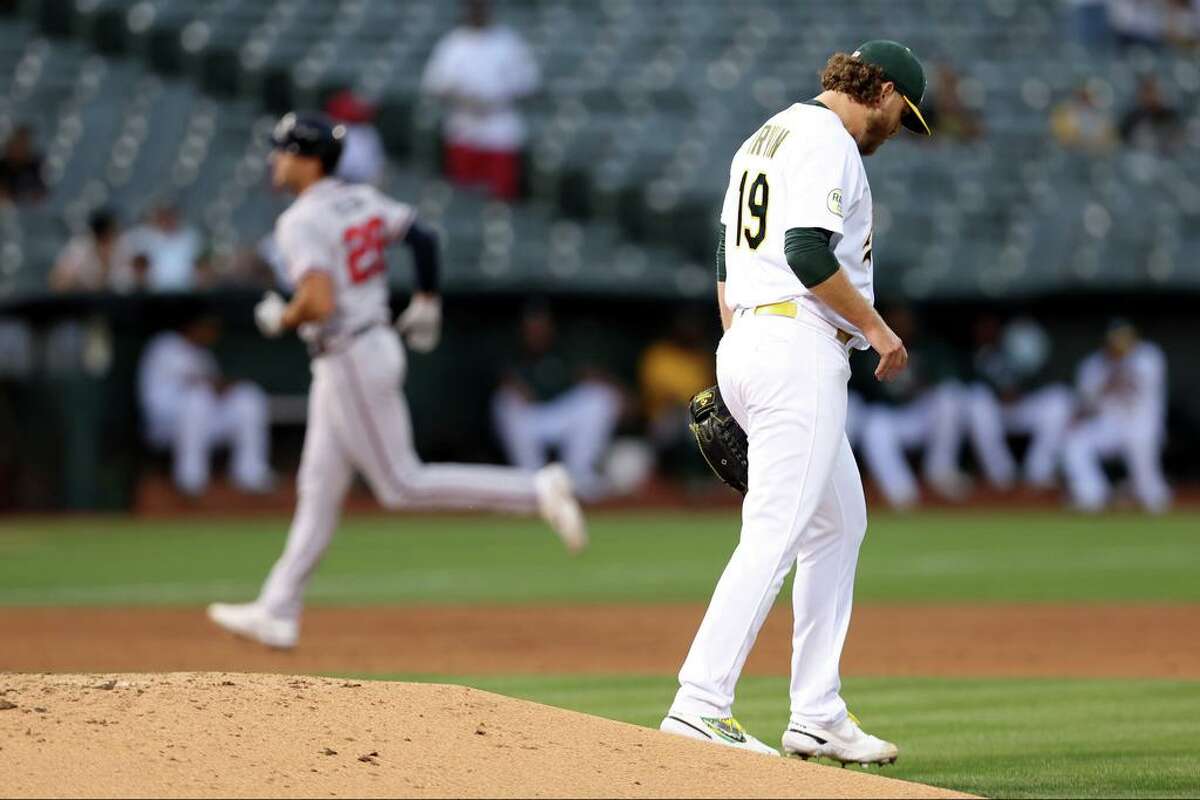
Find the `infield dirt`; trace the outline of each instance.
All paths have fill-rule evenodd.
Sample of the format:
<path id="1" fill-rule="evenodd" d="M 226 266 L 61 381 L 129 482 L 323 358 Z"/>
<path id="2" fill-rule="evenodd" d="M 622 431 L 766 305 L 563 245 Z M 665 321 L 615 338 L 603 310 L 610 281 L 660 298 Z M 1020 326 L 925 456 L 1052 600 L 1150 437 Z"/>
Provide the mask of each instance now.
<path id="1" fill-rule="evenodd" d="M 463 674 L 673 674 L 679 667 L 705 609 L 698 605 L 556 607 L 551 606 L 314 608 L 306 613 L 300 648 L 283 654 L 235 639 L 209 625 L 201 609 L 2 608 L 0 616 L 0 671 L 33 672 L 232 670 L 238 671 Z M 867 604 L 856 607 L 842 664 L 842 674 L 880 676 L 1035 677 L 1123 677 L 1200 678 L 1200 637 L 1182 634 L 1200 629 L 1200 605 L 1065 605 L 884 606 Z M 748 662 L 747 674 L 786 675 L 790 666 L 791 610 L 782 605 L 773 610 Z"/>
<path id="2" fill-rule="evenodd" d="M 940 789 L 860 772 L 737 752 L 643 728 L 457 686 L 377 682 L 239 673 L 171 673 L 158 675 L 0 675 L 0 750 L 5 796 L 318 797 L 778 797 L 901 798 L 966 796 Z"/>

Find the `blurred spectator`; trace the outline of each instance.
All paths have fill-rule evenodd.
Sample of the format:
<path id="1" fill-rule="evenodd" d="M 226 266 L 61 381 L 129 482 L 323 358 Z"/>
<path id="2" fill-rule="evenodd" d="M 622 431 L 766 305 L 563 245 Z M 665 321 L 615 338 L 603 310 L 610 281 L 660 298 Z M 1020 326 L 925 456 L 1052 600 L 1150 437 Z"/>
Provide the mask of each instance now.
<path id="1" fill-rule="evenodd" d="M 14 203 L 27 203 L 40 201 L 45 197 L 46 189 L 42 174 L 42 158 L 34 146 L 32 129 L 26 125 L 20 125 L 14 130 L 4 146 L 0 159 L 0 201 L 7 200 Z"/>
<path id="2" fill-rule="evenodd" d="M 936 130 L 939 140 L 946 139 L 959 142 L 970 142 L 979 139 L 984 133 L 982 122 L 977 112 L 967 106 L 960 93 L 960 76 L 949 64 L 942 64 L 937 67 L 935 78 L 927 108 L 923 106 L 923 112 L 929 125 Z"/>
<path id="3" fill-rule="evenodd" d="M 326 104 L 325 110 L 329 117 L 345 126 L 346 132 L 342 154 L 337 165 L 336 176 L 348 182 L 369 184 L 379 187 L 383 183 L 386 165 L 386 157 L 381 136 L 373 124 L 376 113 L 375 107 L 364 101 L 349 89 L 343 89 L 332 96 Z"/>
<path id="4" fill-rule="evenodd" d="M 1109 46 L 1112 41 L 1112 30 L 1109 24 L 1107 4 L 1107 0 L 1066 0 L 1067 13 L 1072 34 L 1075 40 L 1090 50 L 1096 50 Z"/>
<path id="5" fill-rule="evenodd" d="M 249 382 L 231 382 L 223 377 L 211 350 L 221 336 L 221 320 L 207 314 L 191 315 L 178 330 L 160 333 L 147 344 L 139 365 L 139 396 L 146 423 L 145 434 L 149 444 L 173 452 L 173 480 L 180 491 L 193 497 L 202 494 L 209 484 L 211 450 L 226 443 L 232 447 L 231 471 L 234 484 L 245 492 L 262 492 L 270 489 L 273 482 L 268 463 L 269 439 L 267 397 L 259 387 Z"/>
<path id="6" fill-rule="evenodd" d="M 553 318 L 546 308 L 532 308 L 525 313 L 520 323 L 520 352 L 517 360 L 505 373 L 493 400 L 493 419 L 510 463 L 531 471 L 547 464 L 547 448 L 557 448 L 581 498 L 593 500 L 603 495 L 607 487 L 598 471 L 599 463 L 611 440 L 621 412 L 622 400 L 620 392 L 594 369 L 573 367 L 562 348 L 557 347 L 557 333 Z"/>
<path id="7" fill-rule="evenodd" d="M 1200 42 L 1200 4 L 1195 0 L 1167 0 L 1167 6 L 1164 13 L 1164 27 L 1167 39 L 1173 46 L 1186 50 L 1194 50 Z"/>
<path id="8" fill-rule="evenodd" d="M 1169 508 L 1171 497 L 1160 463 L 1166 416 L 1166 364 L 1161 348 L 1140 339 L 1137 330 L 1126 320 L 1115 320 L 1109 325 L 1102 350 L 1087 357 L 1078 369 L 1077 388 L 1081 410 L 1080 418 L 1068 432 L 1065 444 L 1064 468 L 1074 506 L 1087 511 L 1099 511 L 1107 505 L 1112 491 L 1101 464 L 1107 459 L 1119 458 L 1124 461 L 1136 498 L 1148 511 L 1161 512 Z"/>
<path id="9" fill-rule="evenodd" d="M 702 474 L 707 468 L 695 445 L 689 428 L 690 420 L 689 408 L 692 397 L 699 391 L 715 384 L 714 343 L 706 336 L 703 322 L 694 314 L 683 313 L 677 317 L 667 335 L 651 343 L 642 354 L 639 365 L 639 383 L 647 421 L 650 441 L 657 455 L 659 465 L 669 471 Z"/>
<path id="10" fill-rule="evenodd" d="M 1162 46 L 1164 34 L 1165 0 L 1108 0 L 1107 16 L 1118 45 L 1124 48 L 1136 46 L 1155 48 Z"/>
<path id="11" fill-rule="evenodd" d="M 511 201 L 519 195 L 521 172 L 521 151 L 526 135 L 525 124 L 516 107 L 516 101 L 533 93 L 540 82 L 539 69 L 524 41 L 511 29 L 492 23 L 490 3 L 485 0 L 466 0 L 465 5 L 466 22 L 446 35 L 435 47 L 422 79 L 423 90 L 441 99 L 448 109 L 444 128 L 446 172 L 449 178 L 459 185 L 483 184 L 489 188 L 493 197 Z"/>
<path id="12" fill-rule="evenodd" d="M 50 288 L 55 292 L 98 291 L 109 289 L 119 259 L 118 250 L 119 231 L 116 219 L 112 212 L 100 208 L 90 215 L 86 231 L 71 238 L 60 253 L 49 276 Z"/>
<path id="13" fill-rule="evenodd" d="M 963 433 L 961 406 L 962 387 L 956 380 L 957 369 L 953 353 L 931 337 L 921 337 L 913 312 L 904 307 L 895 307 L 885 314 L 888 323 L 907 345 L 910 357 L 908 367 L 895 381 L 875 384 L 880 401 L 869 406 L 862 424 L 861 445 L 868 469 L 890 504 L 896 508 L 910 508 L 919 501 L 918 484 L 906 457 L 906 450 L 922 448 L 924 452 L 922 472 L 929 487 L 942 497 L 956 501 L 964 499 L 970 488 L 969 481 L 957 466 Z"/>
<path id="14" fill-rule="evenodd" d="M 1081 86 L 1067 99 L 1056 105 L 1051 114 L 1051 130 L 1058 143 L 1065 148 L 1096 154 L 1103 154 L 1111 151 L 1116 141 L 1116 133 L 1111 113 L 1097 101 L 1095 94 L 1086 84 Z"/>
<path id="15" fill-rule="evenodd" d="M 1168 153 L 1178 148 L 1183 143 L 1184 127 L 1178 110 L 1168 104 L 1164 98 L 1158 81 L 1152 76 L 1145 76 L 1139 81 L 1135 103 L 1122 117 L 1119 129 L 1121 138 L 1124 143 L 1139 149 Z"/>
<path id="16" fill-rule="evenodd" d="M 989 483 L 999 489 L 1011 488 L 1017 480 L 1017 467 L 1005 437 L 1009 435 L 1028 435 L 1030 439 L 1022 470 L 1023 481 L 1036 488 L 1046 489 L 1053 486 L 1062 452 L 1062 440 L 1073 413 L 1074 399 L 1070 389 L 1062 385 L 1035 386 L 1035 380 L 1049 358 L 1049 338 L 1041 326 L 1029 319 L 1016 320 L 1003 327 L 997 317 L 985 314 L 977 319 L 974 328 L 976 347 L 973 359 L 975 380 L 965 392 L 966 424 L 976 457 Z"/>
<path id="17" fill-rule="evenodd" d="M 179 209 L 171 203 L 162 203 L 151 211 L 148 221 L 131 229 L 122 237 L 120 250 L 126 254 L 146 254 L 150 264 L 147 289 L 153 292 L 182 292 L 196 288 L 196 265 L 202 253 L 203 241 L 199 231 L 181 220 Z M 119 263 L 117 283 L 124 289 L 130 280 L 128 258 Z"/>

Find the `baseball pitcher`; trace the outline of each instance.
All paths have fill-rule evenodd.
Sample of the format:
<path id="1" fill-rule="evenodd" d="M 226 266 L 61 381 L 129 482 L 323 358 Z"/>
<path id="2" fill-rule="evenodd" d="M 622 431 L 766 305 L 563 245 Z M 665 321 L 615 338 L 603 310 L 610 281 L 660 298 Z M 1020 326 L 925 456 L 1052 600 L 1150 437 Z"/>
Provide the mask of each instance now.
<path id="1" fill-rule="evenodd" d="M 436 347 L 440 330 L 437 236 L 415 218 L 414 210 L 367 185 L 350 185 L 333 177 L 346 132 L 321 116 L 289 114 L 283 117 L 273 133 L 273 182 L 298 196 L 276 223 L 276 239 L 296 291 L 289 302 L 270 291 L 254 310 L 261 333 L 272 338 L 297 329 L 313 356 L 307 427 L 299 475 L 299 500 L 284 552 L 271 571 L 255 603 L 211 605 L 207 613 L 220 627 L 276 648 L 289 648 L 297 643 L 303 591 L 337 527 L 342 501 L 356 471 L 363 474 L 378 500 L 387 508 L 466 508 L 528 513 L 538 511 L 572 553 L 581 550 L 587 543 L 585 523 L 565 469 L 554 463 L 534 473 L 494 466 L 422 464 L 415 451 L 408 407 L 401 389 L 407 364 L 399 333 L 413 350 L 424 353 Z M 417 289 L 406 311 L 391 325 L 385 247 L 402 240 L 413 253 Z"/>
<path id="2" fill-rule="evenodd" d="M 873 308 L 872 197 L 862 161 L 903 127 L 929 135 L 919 108 L 926 82 L 922 65 L 908 48 L 891 41 L 870 41 L 852 54 L 833 54 L 823 71 L 821 95 L 779 112 L 750 136 L 734 155 L 721 217 L 721 236 L 717 254 L 717 294 L 725 333 L 716 352 L 719 397 L 748 439 L 746 487 L 740 541 L 720 579 L 680 674 L 680 688 L 660 728 L 672 733 L 771 755 L 779 753 L 747 733 L 733 717 L 734 690 L 744 662 L 788 572 L 795 566 L 791 718 L 781 743 L 787 755 L 828 757 L 847 763 L 891 763 L 899 755 L 896 746 L 863 732 L 840 696 L 839 661 L 849 622 L 856 563 L 867 520 L 861 479 L 845 433 L 850 350 L 872 348 L 880 355 L 875 378 L 888 381 L 907 366 L 906 347 Z M 711 464 L 741 460 L 706 453 Z"/>

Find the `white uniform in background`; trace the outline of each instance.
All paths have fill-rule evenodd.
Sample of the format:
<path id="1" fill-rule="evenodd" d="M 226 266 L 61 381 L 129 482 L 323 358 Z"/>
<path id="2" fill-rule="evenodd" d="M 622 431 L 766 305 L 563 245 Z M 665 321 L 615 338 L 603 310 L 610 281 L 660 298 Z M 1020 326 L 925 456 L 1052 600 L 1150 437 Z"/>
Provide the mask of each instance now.
<path id="1" fill-rule="evenodd" d="M 1124 459 L 1137 500 L 1150 511 L 1164 511 L 1170 506 L 1171 494 L 1161 468 L 1160 458 L 1165 430 L 1166 404 L 1166 361 L 1160 348 L 1148 342 L 1139 342 L 1129 353 L 1117 360 L 1110 359 L 1103 351 L 1092 354 L 1080 366 L 1076 380 L 1080 406 L 1093 410 L 1093 415 L 1076 424 L 1068 433 L 1065 444 L 1064 466 L 1071 495 L 1076 506 L 1085 510 L 1100 510 L 1108 503 L 1111 490 L 1102 468 L 1103 460 L 1118 457 Z"/>
<path id="2" fill-rule="evenodd" d="M 741 147 L 734 157 L 722 212 L 727 269 L 725 303 L 735 314 L 717 350 L 717 375 L 722 397 L 749 437 L 749 490 L 743 502 L 741 539 L 717 586 L 679 677 L 681 686 L 662 729 L 687 734 L 671 718 L 723 718 L 731 716 L 735 687 L 745 660 L 788 572 L 796 568 L 793 596 L 795 621 L 790 691 L 792 724 L 835 728 L 848 718 L 840 693 L 839 661 L 849 623 L 856 564 L 867 521 L 862 484 L 846 433 L 849 350 L 868 346 L 860 333 L 803 287 L 786 260 L 784 245 L 788 229 L 815 227 L 832 231 L 834 254 L 855 287 L 872 302 L 872 199 L 863 163 L 854 140 L 834 113 L 816 104 L 796 104 L 776 115 Z M 788 301 L 796 303 L 796 317 L 754 312 L 754 307 Z M 851 335 L 848 343 L 839 342 L 838 330 Z"/>
<path id="3" fill-rule="evenodd" d="M 209 483 L 211 453 L 214 447 L 228 443 L 232 449 L 231 470 L 234 484 L 246 491 L 262 491 L 269 487 L 271 480 L 268 458 L 269 426 L 267 397 L 260 388 L 248 382 L 239 382 L 220 392 L 214 385 L 221 375 L 213 353 L 192 343 L 177 332 L 163 332 L 149 342 L 139 364 L 139 396 L 145 418 L 147 439 L 153 446 L 170 449 L 173 454 L 173 475 L 176 486 L 186 494 L 199 495 Z"/>
<path id="4" fill-rule="evenodd" d="M 958 499 L 966 489 L 958 469 L 958 458 L 963 438 L 962 387 L 954 382 L 945 381 L 920 391 L 911 401 L 893 406 L 884 404 L 871 404 L 863 418 L 860 448 L 870 474 L 890 505 L 895 508 L 912 508 L 920 499 L 919 485 L 905 454 L 906 450 L 923 447 L 922 472 L 926 482 L 943 496 Z M 897 378 L 894 385 L 913 379 L 920 366 L 920 352 L 912 352 L 909 369 Z"/>
<path id="5" fill-rule="evenodd" d="M 450 32 L 437 43 L 423 74 L 422 87 L 426 92 L 451 97 L 451 106 L 445 128 L 446 138 L 452 143 L 490 151 L 510 151 L 519 149 L 524 142 L 526 134 L 525 124 L 514 102 L 536 90 L 540 80 L 539 68 L 525 42 L 512 29 L 498 25 L 490 25 L 484 28 L 461 26 Z"/>
<path id="6" fill-rule="evenodd" d="M 621 396 L 615 388 L 600 381 L 586 381 L 545 402 L 531 402 L 515 389 L 502 387 L 493 398 L 492 409 L 494 423 L 510 462 L 523 469 L 535 470 L 547 464 L 547 448 L 559 448 L 562 459 L 581 498 L 590 501 L 601 499 L 609 488 L 597 468 L 612 439 L 621 412 Z"/>
<path id="7" fill-rule="evenodd" d="M 263 586 L 257 605 L 271 620 L 286 623 L 266 628 L 277 633 L 258 638 L 276 646 L 294 646 L 305 586 L 337 527 L 342 502 L 356 471 L 363 474 L 379 502 L 387 508 L 460 508 L 523 512 L 537 511 L 543 490 L 534 473 L 496 466 L 423 464 L 415 451 L 409 409 L 401 389 L 406 369 L 405 351 L 390 321 L 388 278 L 383 251 L 386 244 L 404 237 L 416 214 L 410 206 L 392 200 L 370 186 L 348 184 L 326 177 L 306 190 L 278 220 L 275 236 L 293 284 L 298 285 L 308 271 L 327 272 L 335 287 L 336 309 L 326 323 L 304 325 L 299 332 L 314 352 L 307 427 L 298 481 L 299 500 L 285 549 Z"/>
<path id="8" fill-rule="evenodd" d="M 1029 390 L 1023 389 L 1042 368 L 1050 355 L 1050 339 L 1040 325 L 1029 319 L 1017 319 L 1007 324 L 996 342 L 978 347 L 974 357 L 976 371 L 981 379 L 967 388 L 964 394 L 965 421 L 975 455 L 989 484 L 1002 489 L 1011 487 L 1017 480 L 1018 468 L 1006 439 L 1009 434 L 1030 436 L 1022 470 L 1022 479 L 1033 488 L 1053 487 L 1062 454 L 1062 444 L 1075 407 L 1073 392 L 1067 386 L 1055 384 Z"/>

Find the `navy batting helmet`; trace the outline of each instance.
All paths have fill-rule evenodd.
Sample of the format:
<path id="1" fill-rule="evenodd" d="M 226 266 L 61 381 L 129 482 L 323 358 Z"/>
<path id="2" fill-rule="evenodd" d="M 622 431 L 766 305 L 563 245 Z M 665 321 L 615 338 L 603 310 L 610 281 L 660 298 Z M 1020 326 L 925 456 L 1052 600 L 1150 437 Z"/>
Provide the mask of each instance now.
<path id="1" fill-rule="evenodd" d="M 322 115 L 290 112 L 280 119 L 272 132 L 272 143 L 275 149 L 300 155 L 318 158 L 321 161 L 325 174 L 333 174 L 342 153 L 346 130 L 343 125 L 334 123 Z"/>

